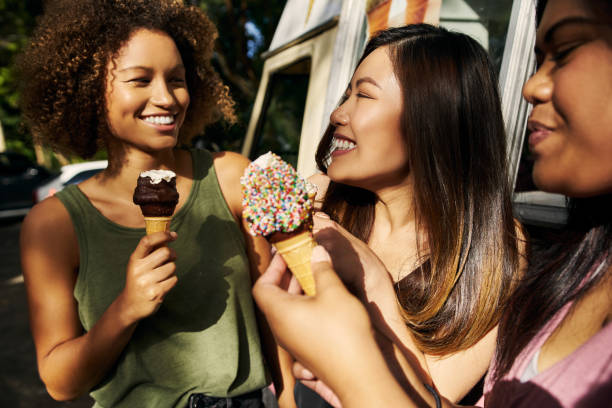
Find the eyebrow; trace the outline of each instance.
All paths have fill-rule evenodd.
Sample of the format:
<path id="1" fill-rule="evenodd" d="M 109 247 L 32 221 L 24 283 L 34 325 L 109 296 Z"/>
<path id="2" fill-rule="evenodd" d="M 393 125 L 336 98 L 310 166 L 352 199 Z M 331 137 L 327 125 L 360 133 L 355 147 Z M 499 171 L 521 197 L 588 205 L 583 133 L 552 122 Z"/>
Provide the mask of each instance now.
<path id="1" fill-rule="evenodd" d="M 576 24 L 596 24 L 601 23 L 596 20 L 590 18 L 582 17 L 569 17 L 559 21 L 549 28 L 545 34 L 543 39 L 544 43 L 550 43 L 555 33 L 561 28 L 567 25 Z"/>
<path id="2" fill-rule="evenodd" d="M 131 70 L 143 70 L 148 72 L 153 70 L 149 67 L 143 66 L 128 66 L 130 67 L 123 68 L 117 71 L 119 72 L 123 72 Z M 180 64 L 176 66 L 170 71 L 180 70 L 179 69 L 185 70 L 185 69 L 184 65 Z"/>
<path id="3" fill-rule="evenodd" d="M 356 81 L 356 86 L 358 86 L 362 83 L 369 83 L 379 88 L 380 89 L 382 89 L 380 85 L 373 79 L 370 77 L 362 77 Z"/>

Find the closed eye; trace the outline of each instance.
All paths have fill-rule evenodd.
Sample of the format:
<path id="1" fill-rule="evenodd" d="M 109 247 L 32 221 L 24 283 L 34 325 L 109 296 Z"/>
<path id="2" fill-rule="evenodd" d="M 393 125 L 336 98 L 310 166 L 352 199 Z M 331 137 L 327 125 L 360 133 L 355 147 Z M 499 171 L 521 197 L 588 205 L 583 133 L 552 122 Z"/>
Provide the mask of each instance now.
<path id="1" fill-rule="evenodd" d="M 556 52 L 552 54 L 551 60 L 560 65 L 564 63 L 566 58 L 575 50 L 582 44 L 580 43 L 572 45 L 571 45 L 561 50 Z"/>
<path id="2" fill-rule="evenodd" d="M 174 84 L 185 84 L 185 79 L 180 77 L 170 78 L 170 82 Z"/>
<path id="3" fill-rule="evenodd" d="M 150 79 L 145 77 L 136 77 L 138 78 L 133 78 L 127 81 L 127 82 L 131 83 L 142 84 L 146 84 L 150 83 Z"/>

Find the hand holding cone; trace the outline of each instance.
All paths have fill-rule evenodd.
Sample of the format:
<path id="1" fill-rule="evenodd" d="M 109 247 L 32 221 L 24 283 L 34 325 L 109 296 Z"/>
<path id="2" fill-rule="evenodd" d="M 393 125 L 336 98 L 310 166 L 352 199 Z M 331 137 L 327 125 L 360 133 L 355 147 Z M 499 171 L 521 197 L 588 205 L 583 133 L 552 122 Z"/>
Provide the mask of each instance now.
<path id="1" fill-rule="evenodd" d="M 317 244 L 310 231 L 305 231 L 291 238 L 277 242 L 272 244 L 277 250 L 286 262 L 288 267 L 299 283 L 305 293 L 310 296 L 315 295 L 316 291 L 314 279 L 311 268 L 311 262 L 312 250 Z"/>

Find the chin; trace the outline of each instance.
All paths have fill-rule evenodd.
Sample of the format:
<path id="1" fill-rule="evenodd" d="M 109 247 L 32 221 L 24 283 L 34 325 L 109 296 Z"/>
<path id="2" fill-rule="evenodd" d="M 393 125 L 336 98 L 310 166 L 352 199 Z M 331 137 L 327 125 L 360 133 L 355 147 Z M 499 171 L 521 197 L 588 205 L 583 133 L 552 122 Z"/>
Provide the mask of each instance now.
<path id="1" fill-rule="evenodd" d="M 534 183 L 540 190 L 545 192 L 564 195 L 569 197 L 580 198 L 584 198 L 596 196 L 606 192 L 589 186 L 573 180 L 547 179 L 548 178 L 538 177 L 534 172 L 533 179 Z"/>
<path id="2" fill-rule="evenodd" d="M 612 193 L 612 177 L 590 169 L 585 168 L 582 172 L 578 167 L 572 171 L 566 171 L 559 166 L 546 166 L 538 165 L 537 161 L 534 166 L 532 175 L 534 183 L 541 191 L 552 193 L 565 195 L 569 197 L 584 198 Z"/>

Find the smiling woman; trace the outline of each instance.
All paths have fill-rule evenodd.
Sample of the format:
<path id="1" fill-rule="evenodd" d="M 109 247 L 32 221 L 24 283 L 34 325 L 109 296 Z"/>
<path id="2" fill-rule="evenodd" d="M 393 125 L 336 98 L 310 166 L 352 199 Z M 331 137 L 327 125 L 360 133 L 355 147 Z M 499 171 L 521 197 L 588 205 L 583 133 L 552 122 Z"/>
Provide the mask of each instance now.
<path id="1" fill-rule="evenodd" d="M 108 114 L 108 125 L 116 139 L 110 139 L 111 144 L 116 141 L 127 142 L 143 150 L 155 150 L 165 147 L 175 147 L 179 136 L 179 131 L 184 121 L 190 99 L 185 78 L 185 70 L 181 56 L 172 38 L 162 32 L 143 29 L 135 32 L 126 46 L 122 48 L 114 61 L 109 64 L 107 86 L 108 93 L 106 107 Z M 165 138 L 153 137 L 166 134 Z"/>
<path id="2" fill-rule="evenodd" d="M 600 34 L 612 30 L 606 22 L 595 19 L 587 8 L 579 8 L 568 18 L 553 21 L 550 12 L 541 23 L 546 35 L 539 35 L 536 51 L 539 68 L 537 73 L 524 86 L 524 96 L 535 107 L 528 124 L 530 132 L 529 146 L 536 158 L 533 171 L 534 181 L 544 190 L 578 196 L 592 195 L 594 187 L 600 188 L 600 194 L 612 189 L 612 140 L 608 130 L 612 128 L 612 106 L 609 102 L 609 97 L 612 92 L 612 82 L 595 81 L 594 78 L 612 78 L 612 55 L 609 51 L 609 40 Z M 565 8 L 577 9 L 570 1 Z M 579 105 L 574 104 L 576 100 L 582 101 Z M 597 120 L 585 120 L 585 118 L 597 118 Z M 556 9 L 564 9 L 562 4 Z M 583 84 L 576 88 L 575 83 Z"/>
<path id="3" fill-rule="evenodd" d="M 609 407 L 612 393 L 612 228 L 611 145 L 610 108 L 612 104 L 610 61 L 612 54 L 612 4 L 607 0 L 543 0 L 538 3 L 539 28 L 537 36 L 538 70 L 524 86 L 524 96 L 534 105 L 530 122 L 530 144 L 536 155 L 534 173 L 539 188 L 569 195 L 570 221 L 544 246 L 532 245 L 528 266 L 518 281 L 515 291 L 509 298 L 500 320 L 497 349 L 486 378 L 480 407 Z M 404 376 L 396 381 L 391 375 L 395 366 L 385 365 L 383 336 L 372 336 L 372 322 L 377 330 L 375 313 L 367 315 L 364 306 L 350 295 L 332 268 L 341 273 L 343 259 L 329 257 L 321 247 L 313 249 L 313 268 L 318 295 L 308 298 L 288 293 L 279 287 L 287 272 L 281 259 L 275 259 L 254 289 L 255 298 L 267 317 L 279 341 L 313 372 L 308 374 L 311 380 L 315 374 L 334 390 L 344 407 L 396 406 L 453 406 L 422 385 L 425 381 L 412 353 L 404 351 Z M 353 242 L 352 248 L 361 254 L 363 269 L 375 268 L 378 260 L 363 256 L 363 246 Z M 459 382 L 465 371 L 452 370 L 447 374 Z M 381 290 L 385 282 L 379 279 L 371 284 Z M 596 146 L 603 151 L 581 156 Z M 401 349 L 402 343 L 392 336 L 390 341 Z M 366 307 L 371 308 L 372 298 L 368 297 Z"/>
<path id="4" fill-rule="evenodd" d="M 99 407 L 159 406 L 164 407 L 205 407 L 230 400 L 241 406 L 262 407 L 262 392 L 268 384 L 267 366 L 271 368 L 282 401 L 292 402 L 292 393 L 283 393 L 278 352 L 272 337 L 264 338 L 270 364 L 265 364 L 254 307 L 249 292 L 250 284 L 269 263 L 268 242 L 244 232 L 239 179 L 248 163 L 247 158 L 228 152 L 212 154 L 204 150 L 178 148 L 218 118 L 234 119 L 233 104 L 210 62 L 216 30 L 200 9 L 172 0 L 51 0 L 20 62 L 23 84 L 23 113 L 35 139 L 61 152 L 88 158 L 104 147 L 108 154 L 108 167 L 88 180 L 71 185 L 36 205 L 24 220 L 21 233 L 21 255 L 40 376 L 53 399 L 69 400 L 89 391 Z M 145 236 L 144 221 L 140 208 L 133 203 L 134 188 L 141 172 L 156 169 L 173 171 L 179 196 L 170 227 L 173 232 L 159 232 Z"/>
<path id="5" fill-rule="evenodd" d="M 376 310 L 383 304 L 401 304 L 401 316 L 392 308 L 386 320 L 395 322 L 398 333 L 403 332 L 437 387 L 454 400 L 460 400 L 483 376 L 492 357 L 497 324 L 519 268 L 517 230 L 512 214 L 504 129 L 495 71 L 484 49 L 471 37 L 441 28 L 423 24 L 386 29 L 370 40 L 340 104 L 330 117 L 330 124 L 317 150 L 317 165 L 326 175 L 312 178 L 321 187 L 321 210 L 366 244 L 384 264 L 388 273 L 377 277 L 374 268 L 357 281 L 357 286 L 366 286 L 366 301 Z M 377 298 L 375 291 L 368 292 L 368 283 L 391 278 L 397 295 L 392 298 Z M 334 262 L 346 256 L 333 248 L 339 243 L 328 242 L 321 236 L 318 241 L 328 248 Z M 448 373 L 462 371 L 461 380 Z M 356 268 L 336 268 L 342 273 Z"/>

